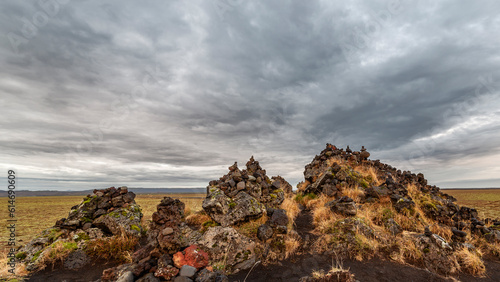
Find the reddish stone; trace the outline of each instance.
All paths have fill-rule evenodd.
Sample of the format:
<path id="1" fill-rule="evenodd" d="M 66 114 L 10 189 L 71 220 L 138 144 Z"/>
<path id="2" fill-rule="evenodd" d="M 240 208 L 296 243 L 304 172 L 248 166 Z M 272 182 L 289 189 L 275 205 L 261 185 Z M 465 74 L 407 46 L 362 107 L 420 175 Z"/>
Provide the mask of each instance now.
<path id="1" fill-rule="evenodd" d="M 208 265 L 209 259 L 208 254 L 195 245 L 191 245 L 191 246 L 187 248 L 184 252 L 185 252 L 185 256 L 184 257 L 188 265 L 192 266 L 198 269 L 202 268 Z"/>
<path id="2" fill-rule="evenodd" d="M 181 267 L 187 264 L 187 263 L 185 259 L 184 254 L 182 252 L 178 252 L 173 255 L 173 261 L 175 266 L 179 268 L 183 268 Z"/>

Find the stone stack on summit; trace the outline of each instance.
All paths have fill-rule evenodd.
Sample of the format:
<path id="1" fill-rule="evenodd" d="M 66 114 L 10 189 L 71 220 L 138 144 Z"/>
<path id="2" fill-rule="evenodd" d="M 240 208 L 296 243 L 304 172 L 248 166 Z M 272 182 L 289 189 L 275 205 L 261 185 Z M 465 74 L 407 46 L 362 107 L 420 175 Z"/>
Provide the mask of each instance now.
<path id="1" fill-rule="evenodd" d="M 291 194 L 292 186 L 280 176 L 269 178 L 259 164 L 253 157 L 246 164 L 247 170 L 240 170 L 236 163 L 229 168 L 229 173 L 218 180 L 210 181 L 208 188 L 209 193 L 203 203 L 203 208 L 208 215 L 216 222 L 224 226 L 229 226 L 252 219 L 259 218 L 265 213 L 267 208 L 278 208 L 284 199 L 286 194 Z"/>

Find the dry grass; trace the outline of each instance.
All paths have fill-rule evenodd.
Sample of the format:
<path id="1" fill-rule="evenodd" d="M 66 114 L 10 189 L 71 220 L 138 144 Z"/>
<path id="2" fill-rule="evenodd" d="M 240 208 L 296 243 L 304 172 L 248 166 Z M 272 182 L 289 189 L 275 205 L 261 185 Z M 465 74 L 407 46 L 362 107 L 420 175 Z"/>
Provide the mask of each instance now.
<path id="1" fill-rule="evenodd" d="M 352 199 L 357 203 L 361 203 L 365 196 L 365 194 L 364 190 L 357 185 L 353 186 L 349 186 L 343 190 L 343 195 L 344 195 Z"/>
<path id="2" fill-rule="evenodd" d="M 327 207 L 325 207 L 325 204 L 334 199 L 323 194 L 318 197 L 308 202 L 307 206 L 312 212 L 313 219 L 313 223 L 315 226 L 317 231 L 321 233 L 325 233 L 333 226 L 334 222 L 342 218 L 340 215 L 334 213 Z"/>
<path id="3" fill-rule="evenodd" d="M 296 253 L 300 246 L 300 241 L 293 237 L 287 236 L 284 241 L 285 245 L 286 252 L 285 253 L 285 259 L 290 257 L 294 255 Z"/>
<path id="4" fill-rule="evenodd" d="M 264 213 L 265 214 L 261 217 L 257 219 L 242 223 L 234 227 L 238 232 L 248 237 L 256 239 L 257 237 L 257 233 L 258 229 L 261 225 L 266 223 L 268 219 L 267 215 Z"/>
<path id="5" fill-rule="evenodd" d="M 18 263 L 16 264 L 15 273 L 14 275 L 10 273 L 9 272 L 10 267 L 6 264 L 9 262 L 8 255 L 8 249 L 3 247 L 0 251 L 0 281 L 5 281 L 2 279 L 6 279 L 6 281 L 10 281 L 7 279 L 19 279 L 28 275 L 28 271 L 26 269 L 24 264 Z"/>
<path id="6" fill-rule="evenodd" d="M 122 232 L 122 236 L 116 236 L 105 238 L 98 239 L 89 241 L 86 250 L 87 254 L 90 256 L 107 260 L 115 260 L 127 263 L 132 262 L 131 255 L 134 251 L 134 247 L 138 244 L 138 239 L 134 237 L 130 237 L 126 235 Z"/>
<path id="7" fill-rule="evenodd" d="M 429 227 L 429 228 L 431 232 L 440 236 L 446 240 L 448 242 L 450 242 L 452 237 L 453 233 L 450 227 L 446 226 L 441 226 L 440 224 L 436 223 L 430 226 Z"/>
<path id="8" fill-rule="evenodd" d="M 484 276 L 486 271 L 485 265 L 481 258 L 482 254 L 479 250 L 472 252 L 467 248 L 463 248 L 455 253 L 458 262 L 460 266 L 461 271 L 467 273 L 477 276 Z"/>
<path id="9" fill-rule="evenodd" d="M 58 262 L 63 262 L 65 258 L 67 258 L 69 254 L 77 249 L 77 243 L 73 242 L 65 241 L 57 241 L 48 248 L 46 252 L 45 251 L 37 264 L 39 269 L 43 269 L 48 266 L 54 266 Z"/>
<path id="10" fill-rule="evenodd" d="M 293 226 L 296 218 L 300 212 L 300 211 L 299 207 L 297 203 L 293 198 L 293 194 L 292 196 L 286 197 L 282 203 L 280 208 L 284 209 L 289 220 L 288 226 L 287 226 L 289 230 L 293 229 Z"/>
<path id="11" fill-rule="evenodd" d="M 354 169 L 362 175 L 364 179 L 368 180 L 368 182 L 376 186 L 378 186 L 382 185 L 385 181 L 386 180 L 381 180 L 378 176 L 376 169 L 374 167 L 358 166 Z"/>
<path id="12" fill-rule="evenodd" d="M 391 253 L 390 256 L 391 259 L 402 264 L 408 263 L 409 264 L 418 264 L 422 262 L 423 258 L 423 253 L 421 249 L 417 245 L 414 238 L 411 236 L 403 236 L 401 237 L 396 237 L 392 244 L 395 246 L 396 251 Z"/>
<path id="13" fill-rule="evenodd" d="M 207 215 L 204 211 L 199 211 L 201 212 L 194 213 L 186 217 L 186 223 L 190 225 L 193 225 L 200 226 L 204 223 L 211 220 L 211 217 Z"/>

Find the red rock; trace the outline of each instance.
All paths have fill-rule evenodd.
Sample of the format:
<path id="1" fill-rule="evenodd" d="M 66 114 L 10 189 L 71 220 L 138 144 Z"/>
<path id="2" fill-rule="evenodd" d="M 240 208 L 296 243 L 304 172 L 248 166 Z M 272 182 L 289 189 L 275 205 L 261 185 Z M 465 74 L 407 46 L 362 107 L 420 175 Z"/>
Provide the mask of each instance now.
<path id="1" fill-rule="evenodd" d="M 175 266 L 179 268 L 183 268 L 181 267 L 187 264 L 187 263 L 185 259 L 184 254 L 182 252 L 178 252 L 173 255 L 173 261 Z"/>
<path id="2" fill-rule="evenodd" d="M 194 267 L 198 269 L 202 268 L 208 265 L 209 259 L 208 254 L 195 245 L 192 245 L 186 249 L 185 250 L 184 260 L 186 261 L 186 264 Z"/>

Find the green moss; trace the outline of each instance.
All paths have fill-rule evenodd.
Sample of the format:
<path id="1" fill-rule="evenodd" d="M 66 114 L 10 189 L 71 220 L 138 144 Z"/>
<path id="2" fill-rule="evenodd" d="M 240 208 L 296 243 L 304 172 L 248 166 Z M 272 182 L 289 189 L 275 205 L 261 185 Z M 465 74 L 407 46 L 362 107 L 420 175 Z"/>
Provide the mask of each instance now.
<path id="1" fill-rule="evenodd" d="M 425 253 L 429 253 L 430 252 L 429 248 L 424 248 L 423 251 Z"/>
<path id="2" fill-rule="evenodd" d="M 74 240 L 77 242 L 82 241 L 86 241 L 90 240 L 90 239 L 89 235 L 85 234 L 87 233 L 81 232 L 77 234 L 77 238 Z"/>
<path id="3" fill-rule="evenodd" d="M 278 197 L 274 194 L 270 194 L 270 196 L 272 199 L 276 199 Z"/>
<path id="4" fill-rule="evenodd" d="M 24 260 L 25 259 L 27 255 L 26 252 L 20 252 L 15 255 L 16 259 L 20 260 Z"/>
<path id="5" fill-rule="evenodd" d="M 42 250 L 35 252 L 35 253 L 32 258 L 31 261 L 31 262 L 35 262 L 39 257 L 43 250 Z"/>
<path id="6" fill-rule="evenodd" d="M 64 249 L 70 250 L 74 250 L 78 249 L 77 243 L 75 242 L 64 242 L 63 245 Z"/>
<path id="7" fill-rule="evenodd" d="M 232 200 L 230 200 L 229 204 L 229 208 L 233 208 L 236 207 L 237 204 Z"/>
<path id="8" fill-rule="evenodd" d="M 281 189 L 277 189 L 272 192 L 275 194 L 283 193 L 283 190 Z"/>
<path id="9" fill-rule="evenodd" d="M 89 197 L 85 197 L 83 200 L 82 204 L 84 204 L 91 203 L 89 202 L 93 199 Z"/>
<path id="10" fill-rule="evenodd" d="M 433 210 L 437 211 L 438 210 L 435 204 L 429 201 L 424 201 L 423 204 L 424 207 L 429 210 Z"/>
<path id="11" fill-rule="evenodd" d="M 358 182 L 363 188 L 367 188 L 369 187 L 369 183 L 364 179 L 359 179 Z"/>
<path id="12" fill-rule="evenodd" d="M 81 220 L 82 221 L 86 223 L 91 223 L 93 220 L 87 217 L 82 217 Z"/>
<path id="13" fill-rule="evenodd" d="M 131 229 L 137 231 L 137 232 L 141 232 L 141 229 L 136 225 L 131 225 Z"/>

